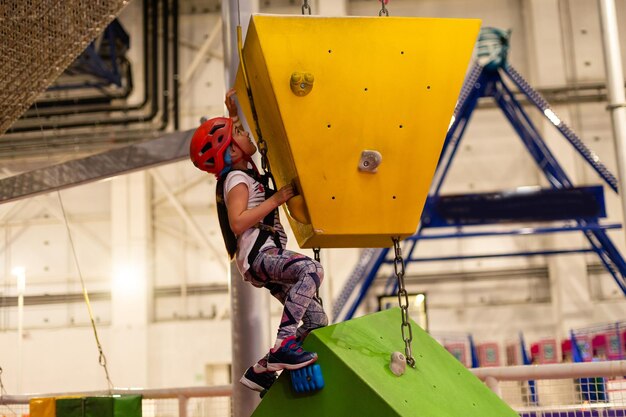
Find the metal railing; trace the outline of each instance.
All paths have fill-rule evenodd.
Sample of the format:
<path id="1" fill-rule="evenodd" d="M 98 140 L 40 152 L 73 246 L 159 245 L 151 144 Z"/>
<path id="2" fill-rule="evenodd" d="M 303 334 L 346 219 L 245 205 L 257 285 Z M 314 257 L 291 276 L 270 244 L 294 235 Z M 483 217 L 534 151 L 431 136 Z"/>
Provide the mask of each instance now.
<path id="1" fill-rule="evenodd" d="M 570 363 L 483 368 L 471 369 L 472 373 L 484 382 L 493 391 L 523 417 L 584 416 L 626 416 L 626 380 L 622 378 L 626 375 L 626 361 L 605 361 L 597 362 Z"/>
<path id="2" fill-rule="evenodd" d="M 613 361 L 479 368 L 470 371 L 523 417 L 586 416 L 626 416 L 626 365 L 626 361 Z M 143 395 L 143 417 L 171 416 L 176 417 L 230 417 L 230 399 L 232 392 L 231 384 L 211 387 L 192 387 L 157 389 L 115 389 L 111 391 L 94 391 L 0 396 L 0 415 L 17 415 L 28 414 L 27 407 L 31 398 L 54 397 L 69 395 L 87 396 L 118 395 Z M 9 408 L 9 414 L 2 407 Z M 166 400 L 173 400 L 166 404 Z"/>
<path id="3" fill-rule="evenodd" d="M 213 406 L 211 412 L 190 412 L 190 399 L 197 398 L 226 397 L 230 398 L 232 394 L 232 385 L 222 385 L 220 386 L 204 387 L 200 386 L 196 387 L 169 388 L 159 389 L 121 389 L 94 391 L 37 394 L 17 395 L 6 395 L 0 396 L 0 415 L 8 413 L 2 411 L 2 405 L 9 407 L 13 405 L 22 406 L 19 411 L 15 410 L 9 414 L 22 415 L 29 413 L 22 407 L 28 405 L 31 398 L 56 397 L 71 395 L 84 397 L 91 396 L 126 395 L 143 395 L 143 417 L 170 415 L 180 417 L 189 417 L 190 415 L 206 417 L 230 417 L 230 403 L 217 408 Z M 164 407 L 160 407 L 150 404 L 151 400 L 165 400 L 167 399 L 177 400 L 177 411 L 170 409 L 163 411 Z"/>

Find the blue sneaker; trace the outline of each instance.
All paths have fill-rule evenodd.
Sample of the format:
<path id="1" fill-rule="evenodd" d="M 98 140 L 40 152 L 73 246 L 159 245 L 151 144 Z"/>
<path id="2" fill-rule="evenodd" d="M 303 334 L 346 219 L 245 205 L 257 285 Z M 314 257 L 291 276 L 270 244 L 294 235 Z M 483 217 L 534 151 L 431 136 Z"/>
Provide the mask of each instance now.
<path id="1" fill-rule="evenodd" d="M 315 362 L 318 357 L 316 353 L 305 351 L 297 342 L 295 336 L 292 336 L 284 339 L 280 347 L 275 351 L 270 351 L 267 362 L 267 367 L 268 371 L 276 371 L 285 369 L 290 370 L 296 370 L 307 366 Z"/>
<path id="2" fill-rule="evenodd" d="M 262 393 L 270 388 L 276 380 L 277 376 L 276 372 L 272 371 L 266 371 L 258 373 L 255 371 L 254 367 L 250 366 L 240 380 L 243 385 L 251 389 Z"/>

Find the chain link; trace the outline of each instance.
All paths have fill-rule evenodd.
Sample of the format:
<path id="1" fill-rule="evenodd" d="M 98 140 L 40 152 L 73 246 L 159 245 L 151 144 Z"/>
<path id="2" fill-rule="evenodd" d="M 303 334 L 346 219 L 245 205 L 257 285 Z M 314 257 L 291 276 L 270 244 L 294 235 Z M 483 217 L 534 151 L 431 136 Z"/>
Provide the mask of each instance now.
<path id="1" fill-rule="evenodd" d="M 2 381 L 2 374 L 3 370 L 1 366 L 0 368 L 0 403 L 2 403 L 2 397 L 7 394 L 7 393 Z M 9 406 L 6 402 L 3 406 L 5 408 L 10 412 L 9 415 L 13 415 L 16 416 L 19 414 Z"/>
<path id="2" fill-rule="evenodd" d="M 388 0 L 379 0 L 381 4 L 381 9 L 378 14 L 379 16 L 383 16 L 384 15 L 388 17 L 389 16 L 389 12 L 387 8 L 386 7 L 387 2 L 388 4 Z"/>
<path id="3" fill-rule="evenodd" d="M 412 349 L 411 345 L 413 337 L 408 311 L 409 305 L 408 293 L 405 288 L 404 278 L 405 270 L 405 266 L 400 247 L 399 238 L 392 238 L 395 253 L 394 262 L 394 271 L 396 275 L 398 283 L 398 300 L 402 315 L 402 324 L 401 326 L 402 338 L 405 344 L 405 353 L 407 364 L 414 368 L 416 365 L 415 360 L 412 355 Z"/>
<path id="4" fill-rule="evenodd" d="M 313 248 L 314 258 L 318 263 L 321 263 L 320 252 L 320 248 Z M 323 301 L 319 294 L 319 288 L 317 288 L 316 291 L 316 295 L 315 295 L 319 303 L 319 304 L 323 306 Z"/>
<path id="5" fill-rule="evenodd" d="M 263 171 L 267 171 L 269 165 L 267 155 L 267 144 L 265 140 L 257 132 L 257 134 L 258 140 L 257 138 L 259 152 L 261 156 L 261 164 Z"/>
<path id="6" fill-rule="evenodd" d="M 308 14 L 311 15 L 311 7 L 308 3 L 308 0 L 304 0 L 302 8 L 302 15 L 303 15 L 307 14 L 305 13 L 308 9 Z"/>

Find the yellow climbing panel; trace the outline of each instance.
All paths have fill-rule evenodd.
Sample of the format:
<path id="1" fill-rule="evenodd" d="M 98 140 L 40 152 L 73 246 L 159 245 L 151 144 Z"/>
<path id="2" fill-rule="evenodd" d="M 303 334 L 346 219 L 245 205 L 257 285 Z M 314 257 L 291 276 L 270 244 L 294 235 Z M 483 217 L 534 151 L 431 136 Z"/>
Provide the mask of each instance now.
<path id="1" fill-rule="evenodd" d="M 387 247 L 392 245 L 391 236 L 405 238 L 415 233 L 480 26 L 480 19 L 456 19 L 384 17 L 332 17 L 254 15 L 251 19 L 243 50 L 244 61 L 263 137 L 268 146 L 268 158 L 278 186 L 295 182 L 301 194 L 289 204 L 289 220 L 300 247 Z M 253 133 L 255 129 L 240 65 L 236 86 L 240 104 Z"/>

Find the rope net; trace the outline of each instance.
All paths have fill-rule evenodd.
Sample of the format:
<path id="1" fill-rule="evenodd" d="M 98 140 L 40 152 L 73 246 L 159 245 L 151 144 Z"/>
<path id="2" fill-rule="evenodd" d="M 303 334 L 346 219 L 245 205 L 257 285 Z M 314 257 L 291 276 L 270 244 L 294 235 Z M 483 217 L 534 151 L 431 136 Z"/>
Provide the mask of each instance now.
<path id="1" fill-rule="evenodd" d="M 0 4 L 0 98 L 0 136 L 33 104 L 36 99 L 80 54 L 106 27 L 125 6 L 129 0 L 10 0 Z"/>

